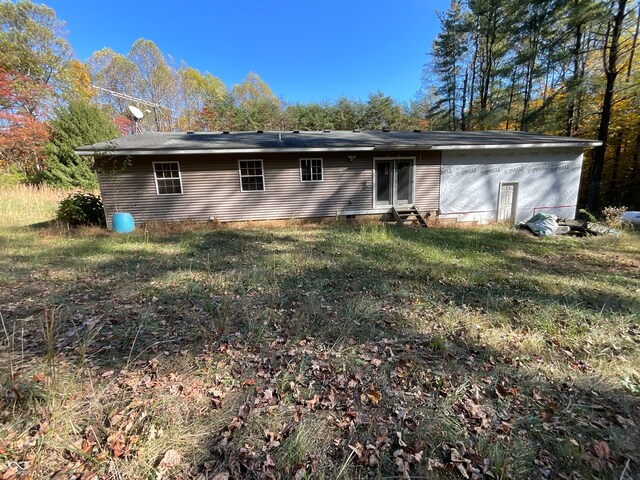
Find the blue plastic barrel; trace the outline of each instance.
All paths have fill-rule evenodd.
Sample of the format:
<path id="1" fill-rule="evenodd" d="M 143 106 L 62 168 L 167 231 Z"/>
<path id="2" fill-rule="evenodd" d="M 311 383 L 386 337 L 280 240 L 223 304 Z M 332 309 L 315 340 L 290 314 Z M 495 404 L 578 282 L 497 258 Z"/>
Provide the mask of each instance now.
<path id="1" fill-rule="evenodd" d="M 135 230 L 135 226 L 133 216 L 129 213 L 119 212 L 112 215 L 112 228 L 114 232 L 121 233 L 129 233 Z"/>

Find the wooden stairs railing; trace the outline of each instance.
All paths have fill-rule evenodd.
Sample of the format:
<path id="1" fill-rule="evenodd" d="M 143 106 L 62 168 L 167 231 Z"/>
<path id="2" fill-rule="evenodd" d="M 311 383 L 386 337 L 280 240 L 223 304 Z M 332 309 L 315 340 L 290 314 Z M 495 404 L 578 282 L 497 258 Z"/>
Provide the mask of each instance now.
<path id="1" fill-rule="evenodd" d="M 397 224 L 401 226 L 414 226 L 422 228 L 426 228 L 427 226 L 426 220 L 424 217 L 415 206 L 408 206 L 404 207 L 392 207 L 392 214 Z"/>

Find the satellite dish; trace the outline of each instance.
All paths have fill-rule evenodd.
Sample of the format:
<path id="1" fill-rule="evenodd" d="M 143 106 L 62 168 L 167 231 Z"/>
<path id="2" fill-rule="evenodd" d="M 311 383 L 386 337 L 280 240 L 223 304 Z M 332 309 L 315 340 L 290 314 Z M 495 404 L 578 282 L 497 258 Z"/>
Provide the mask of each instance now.
<path id="1" fill-rule="evenodd" d="M 134 106 L 130 105 L 128 108 L 129 112 L 131 115 L 135 120 L 139 120 L 143 118 L 145 116 L 144 115 L 140 109 Z"/>

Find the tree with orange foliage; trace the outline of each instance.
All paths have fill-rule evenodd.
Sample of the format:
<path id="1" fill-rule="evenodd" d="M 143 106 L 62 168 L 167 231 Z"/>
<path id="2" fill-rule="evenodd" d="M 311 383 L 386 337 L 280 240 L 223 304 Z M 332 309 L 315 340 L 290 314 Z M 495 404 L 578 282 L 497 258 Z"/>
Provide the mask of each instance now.
<path id="1" fill-rule="evenodd" d="M 71 48 L 64 36 L 64 23 L 57 19 L 54 10 L 42 4 L 36 4 L 28 0 L 18 0 L 14 2 L 0 1 L 0 76 L 0 164 L 8 171 L 13 169 L 26 173 L 30 173 L 43 169 L 43 147 L 49 138 L 49 130 L 44 121 L 58 93 L 67 85 L 62 74 L 71 56 Z"/>
<path id="2" fill-rule="evenodd" d="M 45 143 L 49 140 L 50 132 L 44 121 L 45 116 L 42 99 L 50 94 L 50 88 L 39 82 L 32 80 L 21 74 L 0 69 L 0 163 L 8 172 L 13 168 L 25 173 L 30 173 L 42 169 L 43 148 Z"/>

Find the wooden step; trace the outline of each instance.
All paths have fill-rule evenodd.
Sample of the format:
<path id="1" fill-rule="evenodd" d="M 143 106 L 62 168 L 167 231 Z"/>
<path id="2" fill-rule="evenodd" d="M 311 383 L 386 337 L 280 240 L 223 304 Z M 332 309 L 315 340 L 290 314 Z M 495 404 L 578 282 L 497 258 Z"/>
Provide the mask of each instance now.
<path id="1" fill-rule="evenodd" d="M 407 225 L 413 225 L 417 223 L 419 227 L 427 228 L 426 220 L 415 206 L 409 207 L 398 207 L 400 208 L 392 207 L 392 213 L 394 218 L 397 224 L 402 226 Z"/>

